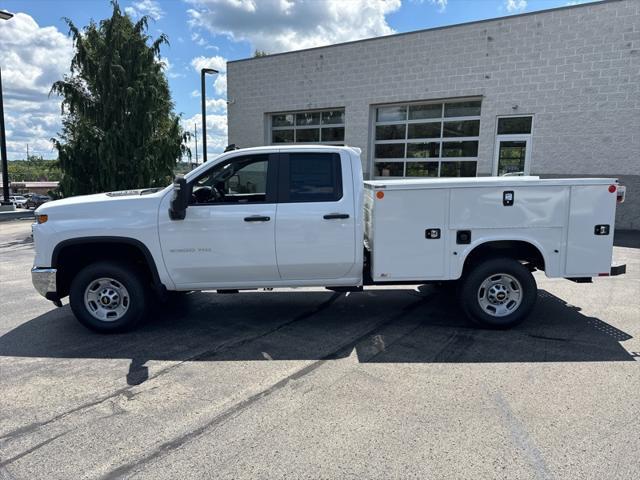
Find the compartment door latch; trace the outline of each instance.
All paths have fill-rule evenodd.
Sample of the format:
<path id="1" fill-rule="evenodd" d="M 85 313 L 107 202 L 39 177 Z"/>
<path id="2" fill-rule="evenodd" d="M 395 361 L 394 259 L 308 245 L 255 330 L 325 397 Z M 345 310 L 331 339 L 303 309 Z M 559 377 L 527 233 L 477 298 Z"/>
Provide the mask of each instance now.
<path id="1" fill-rule="evenodd" d="M 503 206 L 513 206 L 514 202 L 514 191 L 504 191 L 503 194 Z"/>
<path id="2" fill-rule="evenodd" d="M 430 228 L 425 230 L 425 238 L 428 239 L 437 239 L 441 238 L 441 230 L 438 228 Z"/>

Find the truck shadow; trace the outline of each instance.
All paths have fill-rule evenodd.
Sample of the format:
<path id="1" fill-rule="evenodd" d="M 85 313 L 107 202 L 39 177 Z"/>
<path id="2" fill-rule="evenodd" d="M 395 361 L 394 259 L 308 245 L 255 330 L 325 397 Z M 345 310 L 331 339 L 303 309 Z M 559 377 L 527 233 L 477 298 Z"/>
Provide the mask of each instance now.
<path id="1" fill-rule="evenodd" d="M 76 322 L 68 306 L 50 311 L 25 323 L 0 337 L 0 356 L 51 358 L 129 358 L 132 362 L 127 377 L 129 384 L 142 384 L 148 377 L 146 362 L 150 360 L 194 361 L 257 361 L 339 359 L 356 355 L 359 362 L 416 362 L 441 363 L 634 361 L 634 357 L 620 343 L 633 337 L 601 320 L 581 314 L 579 310 L 542 289 L 533 315 L 517 328 L 506 331 L 481 330 L 469 325 L 455 303 L 455 299 L 435 287 L 425 286 L 417 290 L 377 289 L 348 295 L 322 291 L 296 291 L 226 295 L 194 293 L 178 304 L 162 308 L 154 319 L 135 332 L 118 335 L 101 335 L 90 332 Z"/>
<path id="2" fill-rule="evenodd" d="M 618 247 L 635 248 L 640 249 L 640 232 L 636 230 L 635 231 L 629 230 L 616 230 L 614 234 L 614 246 Z"/>

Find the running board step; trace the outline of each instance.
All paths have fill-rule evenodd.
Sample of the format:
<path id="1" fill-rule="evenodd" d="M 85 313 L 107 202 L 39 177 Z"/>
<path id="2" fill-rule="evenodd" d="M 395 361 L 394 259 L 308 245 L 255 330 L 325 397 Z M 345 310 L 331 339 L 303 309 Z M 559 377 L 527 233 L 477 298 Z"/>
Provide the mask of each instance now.
<path id="1" fill-rule="evenodd" d="M 363 290 L 363 286 L 337 286 L 335 287 L 324 287 L 328 290 L 333 291 L 338 293 L 355 292 L 362 292 Z"/>

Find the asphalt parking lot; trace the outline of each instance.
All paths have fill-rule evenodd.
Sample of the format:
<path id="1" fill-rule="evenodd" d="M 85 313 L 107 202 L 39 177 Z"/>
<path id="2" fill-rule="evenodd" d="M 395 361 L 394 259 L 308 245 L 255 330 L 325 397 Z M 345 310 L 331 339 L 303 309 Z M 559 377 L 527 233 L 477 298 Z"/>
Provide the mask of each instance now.
<path id="1" fill-rule="evenodd" d="M 142 328 L 131 334 L 104 336 L 89 332 L 75 321 L 68 306 L 57 308 L 33 291 L 29 274 L 33 253 L 28 221 L 0 222 L 0 479 L 157 478 L 371 478 L 638 479 L 640 468 L 640 234 L 617 236 L 614 260 L 628 265 L 628 275 L 580 285 L 563 280 L 549 280 L 537 272 L 540 294 L 534 314 L 524 325 L 505 333 L 472 329 L 458 310 L 454 299 L 436 287 L 382 288 L 348 295 L 313 289 L 220 295 L 205 292 L 189 295 L 184 302 L 163 309 Z"/>

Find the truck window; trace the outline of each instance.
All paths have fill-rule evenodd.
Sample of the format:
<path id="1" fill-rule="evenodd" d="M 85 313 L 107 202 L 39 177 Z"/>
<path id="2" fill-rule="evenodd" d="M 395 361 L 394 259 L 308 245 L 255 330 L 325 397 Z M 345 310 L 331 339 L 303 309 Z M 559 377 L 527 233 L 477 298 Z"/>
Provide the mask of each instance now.
<path id="1" fill-rule="evenodd" d="M 288 155 L 288 162 L 283 170 L 284 184 L 282 189 L 283 195 L 280 201 L 287 202 L 327 202 L 338 201 L 342 196 L 342 185 L 340 156 L 335 153 L 293 153 Z"/>
<path id="2" fill-rule="evenodd" d="M 259 203 L 267 201 L 267 182 L 269 166 L 269 155 L 254 155 L 245 157 L 238 157 L 216 166 L 209 170 L 193 182 L 191 205 L 241 203 Z"/>

